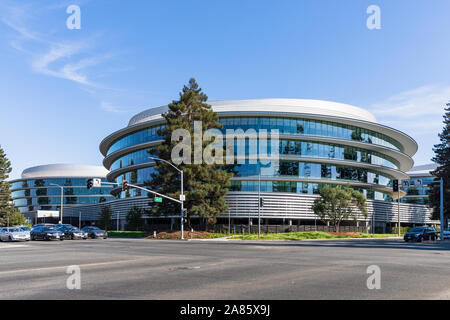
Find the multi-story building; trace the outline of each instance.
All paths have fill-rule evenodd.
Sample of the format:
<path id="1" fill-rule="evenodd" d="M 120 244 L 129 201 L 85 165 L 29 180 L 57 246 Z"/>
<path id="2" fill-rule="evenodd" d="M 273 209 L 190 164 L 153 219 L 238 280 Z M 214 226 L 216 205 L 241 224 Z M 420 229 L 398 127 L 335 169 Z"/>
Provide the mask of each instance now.
<path id="1" fill-rule="evenodd" d="M 63 195 L 63 210 L 80 205 L 95 204 L 106 202 L 115 198 L 110 194 L 111 188 L 110 184 L 94 188 L 87 190 L 86 183 L 88 178 L 99 178 L 106 183 L 106 175 L 108 172 L 104 167 L 72 164 L 52 164 L 38 166 L 26 169 L 22 172 L 21 179 L 10 181 L 13 201 L 14 205 L 30 220 L 35 221 L 37 210 L 52 211 L 61 211 L 61 190 L 64 190 Z M 64 223 L 72 222 L 74 217 L 69 215 L 65 217 L 63 214 Z"/>
<path id="2" fill-rule="evenodd" d="M 426 165 L 420 165 L 414 167 L 406 173 L 410 176 L 409 187 L 403 189 L 406 193 L 405 197 L 401 198 L 401 202 L 428 205 L 430 204 L 429 197 L 432 182 L 436 183 L 436 177 L 430 173 L 438 168 L 436 164 L 428 164 Z"/>
<path id="3" fill-rule="evenodd" d="M 315 218 L 310 206 L 323 185 L 348 185 L 363 192 L 368 199 L 369 218 L 359 217 L 358 221 L 366 224 L 370 222 L 383 228 L 397 221 L 397 207 L 391 200 L 396 198 L 389 185 L 393 179 L 410 179 L 406 172 L 413 167 L 412 157 L 417 151 L 417 144 L 409 135 L 379 123 L 373 115 L 364 109 L 344 104 L 325 101 L 290 99 L 262 99 L 258 100 L 218 101 L 209 102 L 223 125 L 223 131 L 230 129 L 279 130 L 279 160 L 261 168 L 256 164 L 234 164 L 232 186 L 226 197 L 229 209 L 219 218 L 219 222 L 234 221 L 253 221 L 258 215 L 258 189 L 264 199 L 264 206 L 259 213 L 266 223 L 278 223 L 282 220 L 291 223 L 311 223 Z M 151 179 L 155 162 L 149 158 L 150 148 L 163 142 L 157 131 L 165 124 L 162 114 L 168 110 L 167 105 L 146 110 L 131 118 L 128 125 L 105 138 L 100 145 L 100 151 L 105 156 L 103 164 L 110 171 L 107 175 L 108 181 L 120 184 L 126 179 L 130 184 L 143 185 Z M 117 213 L 117 218 L 123 222 L 126 211 L 133 205 L 150 208 L 151 202 L 145 193 L 136 188 L 123 193 L 119 187 L 113 189 L 112 194 L 118 199 L 106 204 L 85 206 L 91 217 L 96 217 L 102 205 L 111 205 Z M 401 207 L 401 220 L 403 224 L 431 223 L 429 208 L 423 205 L 403 203 Z M 175 219 L 180 213 L 175 211 L 169 218 Z M 149 219 L 161 219 L 148 215 Z"/>

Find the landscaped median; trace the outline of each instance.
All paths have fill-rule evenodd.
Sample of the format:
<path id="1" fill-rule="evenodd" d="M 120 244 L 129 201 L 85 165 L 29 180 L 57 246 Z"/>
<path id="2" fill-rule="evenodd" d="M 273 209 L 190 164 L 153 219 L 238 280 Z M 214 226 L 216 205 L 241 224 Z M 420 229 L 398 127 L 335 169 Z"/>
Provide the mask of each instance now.
<path id="1" fill-rule="evenodd" d="M 319 231 L 305 232 L 278 233 L 262 234 L 259 239 L 257 234 L 243 235 L 231 235 L 220 233 L 215 233 L 200 231 L 194 231 L 191 235 L 191 231 L 184 231 L 184 239 L 206 239 L 225 238 L 239 240 L 301 240 L 324 239 L 334 239 L 357 238 L 384 238 L 397 237 L 397 234 L 373 234 L 365 233 L 343 232 L 339 233 L 333 232 L 323 232 Z M 108 236 L 112 238 L 143 238 L 150 239 L 154 237 L 153 233 L 142 231 L 108 231 Z M 174 232 L 160 232 L 156 234 L 156 239 L 180 239 L 180 234 L 179 230 Z"/>
<path id="2" fill-rule="evenodd" d="M 243 235 L 245 236 L 239 235 L 233 236 L 232 239 L 255 240 L 300 240 L 323 239 L 333 239 L 356 238 L 381 238 L 396 237 L 396 234 L 376 234 L 362 233 L 344 232 L 340 233 L 330 232 L 313 231 L 311 232 L 301 232 L 281 233 L 261 234 L 259 239 L 257 234 Z"/>
<path id="3" fill-rule="evenodd" d="M 154 238 L 154 234 L 152 232 L 140 231 L 108 231 L 108 236 L 111 238 L 143 238 L 150 239 Z M 207 232 L 199 231 L 194 231 L 191 235 L 191 231 L 184 231 L 184 239 L 203 239 L 222 238 L 228 236 L 228 234 L 216 233 Z M 158 232 L 156 235 L 156 239 L 180 239 L 180 231 L 176 231 L 172 232 Z"/>

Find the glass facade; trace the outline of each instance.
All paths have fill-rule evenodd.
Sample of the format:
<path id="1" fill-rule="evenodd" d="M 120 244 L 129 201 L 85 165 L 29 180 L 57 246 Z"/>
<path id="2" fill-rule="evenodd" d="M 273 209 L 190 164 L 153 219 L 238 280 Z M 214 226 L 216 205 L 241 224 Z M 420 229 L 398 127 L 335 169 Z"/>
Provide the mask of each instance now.
<path id="1" fill-rule="evenodd" d="M 326 185 L 331 186 L 335 186 L 331 184 L 321 183 L 300 182 L 286 181 L 261 181 L 261 192 L 282 192 L 304 194 L 318 194 L 320 189 Z M 231 183 L 230 191 L 258 192 L 259 181 L 234 180 Z M 376 191 L 353 187 L 355 189 L 364 193 L 368 199 L 377 200 L 385 200 L 385 196 L 383 193 Z"/>
<path id="2" fill-rule="evenodd" d="M 107 154 L 109 154 L 122 149 L 139 144 L 154 141 L 160 140 L 162 138 L 158 135 L 158 131 L 164 127 L 164 125 L 157 125 L 159 126 L 154 126 L 127 135 L 115 141 L 108 150 Z"/>
<path id="3" fill-rule="evenodd" d="M 226 116 L 219 114 L 219 121 L 223 126 L 222 131 L 225 135 L 227 129 L 258 130 L 265 129 L 269 134 L 272 129 L 278 129 L 280 134 L 279 147 L 280 162 L 261 167 L 261 174 L 264 178 L 262 192 L 317 193 L 318 188 L 326 184 L 334 185 L 338 182 L 359 183 L 371 184 L 379 189 L 388 186 L 393 177 L 379 171 L 376 167 L 370 169 L 360 168 L 361 164 L 371 164 L 383 168 L 383 172 L 390 169 L 399 170 L 400 164 L 397 160 L 381 152 L 346 145 L 347 141 L 354 141 L 382 146 L 402 152 L 402 145 L 397 141 L 382 133 L 336 122 L 300 118 L 263 116 L 248 117 Z M 153 125 L 149 124 L 148 128 L 117 138 L 110 146 L 106 152 L 107 157 L 113 153 L 122 149 L 143 143 L 161 140 L 158 132 L 164 125 Z M 254 181 L 245 181 L 245 177 L 257 176 L 259 172 L 258 164 L 250 164 L 247 160 L 245 164 L 226 165 L 224 169 L 234 173 L 232 191 L 257 191 Z M 110 170 L 114 176 L 114 171 L 133 166 L 154 163 L 148 157 L 153 155 L 151 148 L 144 148 L 112 159 Z M 132 184 L 143 184 L 151 179 L 153 168 L 147 167 L 139 169 L 130 168 L 115 178 L 115 182 L 120 183 L 125 179 Z M 369 188 L 362 190 L 370 199 L 385 200 L 387 194 Z M 118 197 L 130 197 L 144 195 L 143 191 L 131 189 L 127 192 L 119 192 Z M 340 140 L 335 142 L 326 142 L 308 141 L 308 137 L 325 137 Z M 297 182 L 303 178 L 318 179 L 325 181 L 322 183 Z M 345 164 L 321 163 L 321 159 L 345 161 Z M 283 177 L 283 181 L 270 180 L 270 177 Z M 246 141 L 245 154 L 249 154 L 249 142 Z M 267 142 L 267 154 L 271 153 L 271 143 Z M 235 155 L 238 149 L 235 143 Z"/>
<path id="4" fill-rule="evenodd" d="M 406 197 L 402 198 L 401 202 L 407 203 L 422 204 L 428 205 L 430 203 L 429 198 L 429 193 L 431 189 L 431 185 L 437 177 L 427 176 L 423 176 L 419 177 L 411 177 L 410 182 L 410 188 L 403 188 L 406 193 Z M 422 180 L 422 187 L 415 187 L 415 181 L 419 179 Z"/>
<path id="5" fill-rule="evenodd" d="M 43 178 L 41 179 L 25 179 L 11 183 L 11 193 L 14 204 L 23 213 L 29 213 L 38 210 L 59 210 L 61 205 L 61 188 L 51 184 L 56 184 L 63 187 L 64 192 L 63 197 L 64 205 L 94 204 L 115 199 L 110 193 L 112 186 L 105 185 L 101 187 L 94 187 L 88 190 L 86 187 L 87 178 Z M 102 178 L 103 183 L 108 181 L 104 178 Z"/>

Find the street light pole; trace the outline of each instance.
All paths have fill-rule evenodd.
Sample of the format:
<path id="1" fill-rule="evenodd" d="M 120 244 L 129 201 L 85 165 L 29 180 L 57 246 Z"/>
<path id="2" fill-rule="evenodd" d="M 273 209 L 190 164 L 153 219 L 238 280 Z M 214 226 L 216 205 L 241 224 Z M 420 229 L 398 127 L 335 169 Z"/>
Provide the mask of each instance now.
<path id="1" fill-rule="evenodd" d="M 150 159 L 157 161 L 161 161 L 167 163 L 179 172 L 181 176 L 181 194 L 180 198 L 181 204 L 180 225 L 181 239 L 184 239 L 184 199 L 183 178 L 183 170 L 180 169 L 168 161 L 166 160 L 154 157 L 147 157 Z"/>
<path id="2" fill-rule="evenodd" d="M 444 240 L 444 203 L 443 199 L 444 195 L 444 190 L 443 186 L 444 182 L 442 177 L 440 180 L 440 214 L 441 230 L 440 234 L 441 238 L 441 240 Z"/>
<path id="3" fill-rule="evenodd" d="M 259 162 L 258 161 L 259 172 L 258 195 L 258 240 L 260 237 L 260 218 L 261 202 L 261 198 L 260 194 L 261 188 L 261 166 Z"/>

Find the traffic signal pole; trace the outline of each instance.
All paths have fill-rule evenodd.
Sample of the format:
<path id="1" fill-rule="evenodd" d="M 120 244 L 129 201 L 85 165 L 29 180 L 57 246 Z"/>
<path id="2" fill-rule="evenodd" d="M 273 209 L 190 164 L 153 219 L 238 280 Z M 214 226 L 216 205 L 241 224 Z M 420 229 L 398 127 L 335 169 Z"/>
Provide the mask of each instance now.
<path id="1" fill-rule="evenodd" d="M 400 225 L 400 189 L 398 189 L 398 202 L 397 200 L 398 204 L 398 234 L 399 238 L 401 236 Z"/>

